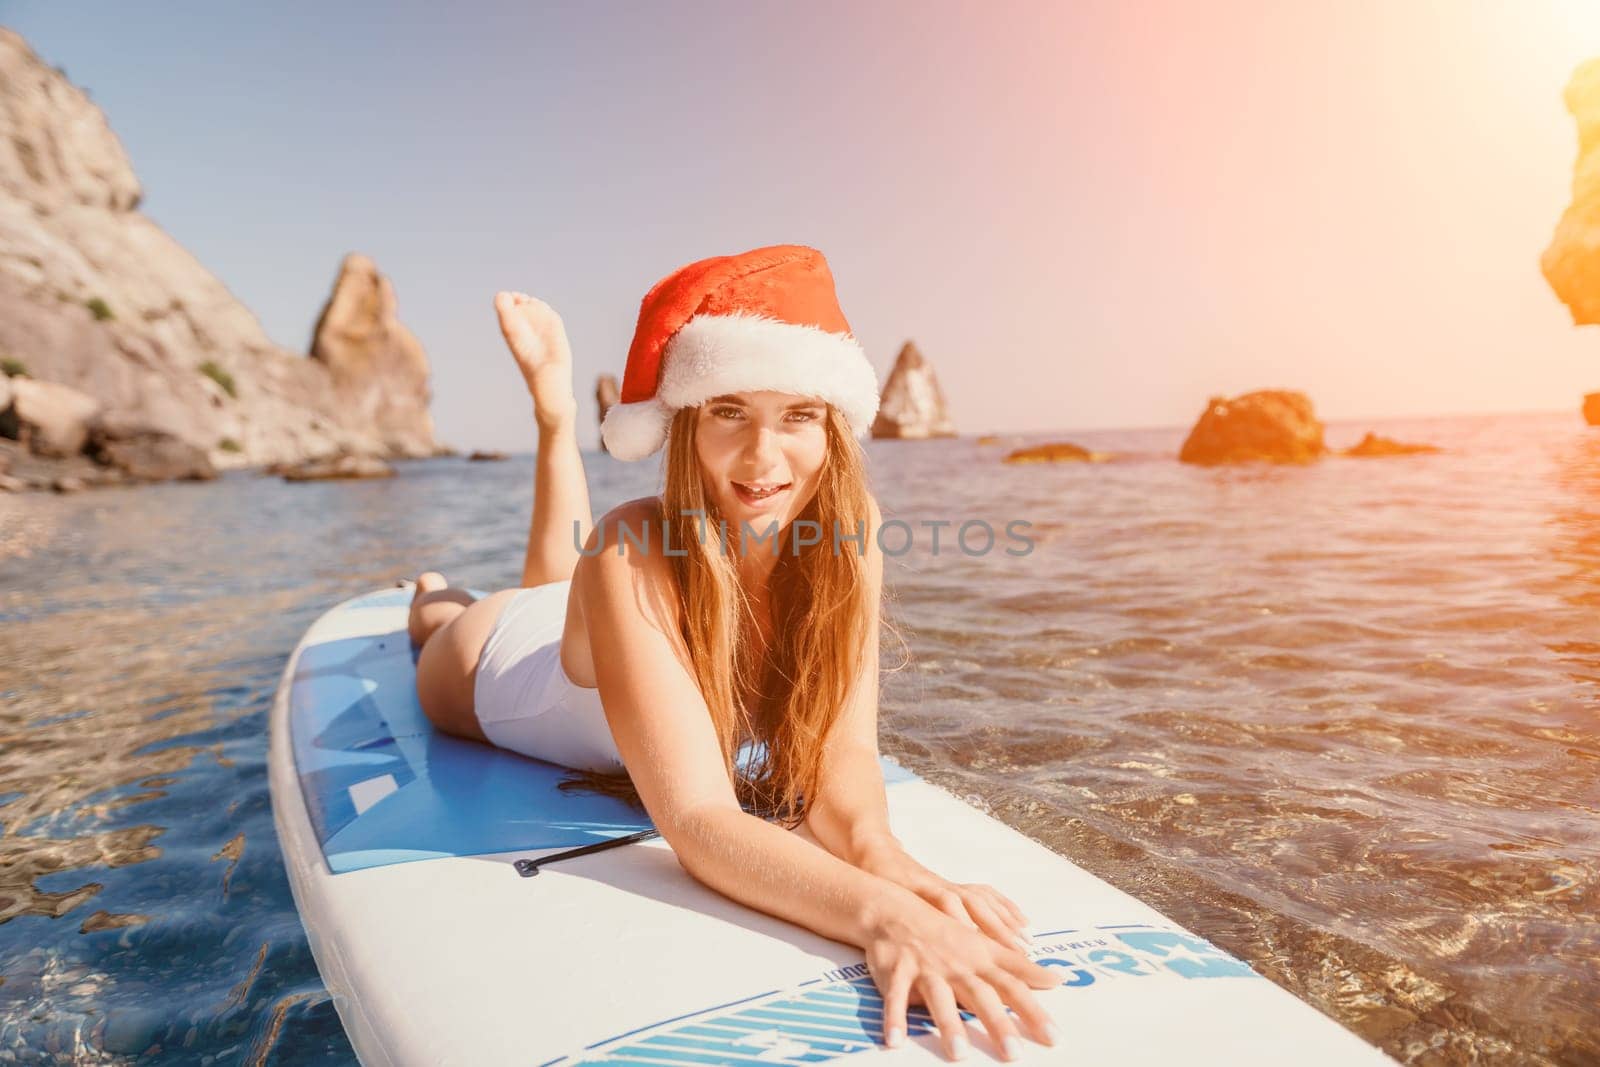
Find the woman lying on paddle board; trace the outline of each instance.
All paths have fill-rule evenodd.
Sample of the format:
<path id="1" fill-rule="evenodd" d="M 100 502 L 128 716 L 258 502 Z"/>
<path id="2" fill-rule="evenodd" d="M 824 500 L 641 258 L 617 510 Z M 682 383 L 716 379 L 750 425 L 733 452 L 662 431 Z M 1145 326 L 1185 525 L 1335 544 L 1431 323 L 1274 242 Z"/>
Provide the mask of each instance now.
<path id="1" fill-rule="evenodd" d="M 924 1003 L 952 1059 L 970 1047 L 957 1005 L 974 1012 L 1009 1060 L 1019 1055 L 1018 1026 L 1040 1043 L 1055 1044 L 1054 1027 L 1030 990 L 1056 987 L 1060 977 L 1026 957 L 1024 915 L 991 885 L 949 883 L 913 860 L 890 833 L 877 744 L 878 629 L 883 563 L 876 539 L 880 510 L 867 490 L 860 443 L 878 408 L 876 375 L 840 310 L 828 265 L 814 248 L 782 245 L 693 263 L 657 282 L 643 301 L 618 403 L 603 418 L 602 439 L 613 458 L 636 461 L 667 447 L 664 493 L 619 505 L 594 524 L 576 436 L 571 356 L 562 321 L 550 306 L 526 294 L 502 292 L 494 299 L 500 325 L 530 391 L 539 434 L 533 514 L 521 587 L 476 599 L 432 571 L 419 577 L 410 617 L 420 703 L 438 728 L 595 774 L 621 771 L 687 872 L 728 898 L 862 949 L 884 1001 L 883 1041 L 893 1048 L 904 1040 L 907 1003 Z M 757 767 L 738 758 L 753 741 L 765 750 Z M 824 849 L 786 832 L 804 822 Z"/>

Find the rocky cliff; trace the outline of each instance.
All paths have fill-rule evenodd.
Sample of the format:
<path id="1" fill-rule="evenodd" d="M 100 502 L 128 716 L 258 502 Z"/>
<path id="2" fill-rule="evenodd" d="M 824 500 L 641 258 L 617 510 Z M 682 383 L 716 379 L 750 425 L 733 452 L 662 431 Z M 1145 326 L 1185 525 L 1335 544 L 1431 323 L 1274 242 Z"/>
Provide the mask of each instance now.
<path id="1" fill-rule="evenodd" d="M 60 72 L 44 64 L 19 35 L 0 26 L 0 364 L 43 381 L 65 384 L 93 397 L 116 424 L 163 432 L 204 450 L 218 467 L 291 461 L 339 452 L 389 456 L 422 456 L 437 453 L 429 411 L 428 364 L 420 346 L 396 318 L 393 288 L 366 257 L 347 256 L 317 328 L 311 359 L 271 343 L 253 314 L 206 268 L 138 210 L 142 192 L 125 151 L 100 110 Z"/>
<path id="2" fill-rule="evenodd" d="M 1570 311 L 1576 325 L 1600 324 L 1600 58 L 1583 63 L 1572 75 L 1564 94 L 1565 104 L 1577 122 L 1579 144 L 1571 191 L 1571 201 L 1559 221 L 1551 241 L 1541 258 L 1541 267 L 1547 281 Z"/>
<path id="3" fill-rule="evenodd" d="M 1600 324 L 1600 58 L 1582 64 L 1574 73 L 1563 95 L 1567 108 L 1577 122 L 1579 142 L 1569 205 L 1563 214 L 1550 243 L 1541 257 L 1541 268 L 1549 284 L 1569 310 L 1576 325 Z M 1587 394 L 1582 414 L 1590 425 L 1600 425 L 1600 392 Z"/>

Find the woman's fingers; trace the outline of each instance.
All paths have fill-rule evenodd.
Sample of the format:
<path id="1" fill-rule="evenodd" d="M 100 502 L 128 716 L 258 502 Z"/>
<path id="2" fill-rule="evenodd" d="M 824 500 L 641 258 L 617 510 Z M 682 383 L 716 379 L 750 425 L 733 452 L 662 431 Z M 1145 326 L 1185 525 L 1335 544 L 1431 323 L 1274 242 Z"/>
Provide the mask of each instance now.
<path id="1" fill-rule="evenodd" d="M 1054 1045 L 1059 1035 L 1051 1017 L 1038 1002 L 1027 985 L 1004 969 L 996 968 L 983 976 L 989 981 L 1004 1003 L 1016 1012 L 1034 1040 L 1046 1045 Z"/>
<path id="2" fill-rule="evenodd" d="M 995 903 L 986 895 L 979 892 L 972 892 L 965 898 L 966 908 L 979 929 L 995 940 L 1008 947 L 1017 947 L 1024 942 L 1019 927 L 1002 916 Z"/>
<path id="3" fill-rule="evenodd" d="M 946 1055 L 953 1060 L 964 1059 L 971 1045 L 953 993 L 950 987 L 942 978 L 924 972 L 918 983 L 933 1022 L 937 1026 Z"/>
<path id="4" fill-rule="evenodd" d="M 969 916 L 965 899 L 961 893 L 951 888 L 942 888 L 934 891 L 926 898 L 941 911 L 964 925 L 973 925 L 973 921 Z"/>
<path id="5" fill-rule="evenodd" d="M 1004 909 L 1008 913 L 1018 926 L 1025 930 L 1028 925 L 1028 920 L 1018 905 L 998 890 L 990 887 L 991 891 L 998 899 Z"/>
<path id="6" fill-rule="evenodd" d="M 1051 989 L 1061 984 L 1063 980 L 1062 976 L 1058 971 L 1035 962 L 1019 949 L 1000 950 L 995 957 L 996 962 L 1002 969 L 1018 978 L 1032 989 Z"/>
<path id="7" fill-rule="evenodd" d="M 915 971 L 914 967 L 906 963 L 901 963 L 894 968 L 886 987 L 882 990 L 883 1000 L 883 1041 L 888 1048 L 895 1048 L 904 1043 L 907 1030 L 907 1004 Z"/>
<path id="8" fill-rule="evenodd" d="M 1027 930 L 1027 920 L 1015 903 L 991 885 L 974 883 L 963 887 L 963 890 L 976 895 L 986 902 L 1009 928 L 1015 930 L 1017 934 L 1026 936 Z"/>
<path id="9" fill-rule="evenodd" d="M 990 1039 L 1001 1058 L 1008 1061 L 1016 1059 L 1022 1052 L 1018 1031 L 1008 1015 L 1004 1004 L 995 989 L 985 977 L 974 975 L 961 980 L 955 987 L 961 1001 L 979 1017 Z"/>

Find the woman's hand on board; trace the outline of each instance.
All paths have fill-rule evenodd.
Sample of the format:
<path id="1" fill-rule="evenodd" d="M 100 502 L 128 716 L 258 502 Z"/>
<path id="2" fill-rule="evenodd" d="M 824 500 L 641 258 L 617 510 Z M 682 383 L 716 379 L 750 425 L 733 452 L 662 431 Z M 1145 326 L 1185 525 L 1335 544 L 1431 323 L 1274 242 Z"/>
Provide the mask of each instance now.
<path id="1" fill-rule="evenodd" d="M 918 862 L 897 844 L 890 844 L 867 853 L 857 865 L 867 871 L 905 888 L 953 919 L 973 925 L 1003 946 L 1027 948 L 1031 943 L 1027 928 L 1027 919 L 1018 906 L 995 887 L 981 883 L 955 883 L 941 877 Z"/>
<path id="2" fill-rule="evenodd" d="M 1031 991 L 1057 987 L 1062 979 L 1050 969 L 1030 960 L 1019 947 L 1007 946 L 920 900 L 908 899 L 879 920 L 865 951 L 867 966 L 883 998 L 883 1040 L 888 1047 L 897 1047 L 905 1040 L 907 1004 L 922 1002 L 938 1028 L 945 1053 L 951 1059 L 963 1059 L 971 1045 L 959 1011 L 963 1008 L 976 1014 L 1003 1060 L 1016 1059 L 1022 1052 L 1017 1024 L 1006 1010 L 1013 1009 L 1031 1037 L 1044 1045 L 1055 1045 L 1058 1031 Z"/>

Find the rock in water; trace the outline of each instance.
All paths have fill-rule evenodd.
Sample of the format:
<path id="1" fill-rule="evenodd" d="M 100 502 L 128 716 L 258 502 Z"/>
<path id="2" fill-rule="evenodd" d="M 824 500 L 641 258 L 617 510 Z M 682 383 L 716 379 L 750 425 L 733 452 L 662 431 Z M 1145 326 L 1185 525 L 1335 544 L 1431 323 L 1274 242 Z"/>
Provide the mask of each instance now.
<path id="1" fill-rule="evenodd" d="M 1551 241 L 1541 257 L 1541 270 L 1556 294 L 1568 308 L 1576 325 L 1600 324 L 1600 59 L 1592 59 L 1577 67 L 1564 92 L 1565 105 L 1577 122 L 1579 147 L 1571 190 L 1571 201 L 1559 221 Z"/>
<path id="2" fill-rule="evenodd" d="M 956 430 L 948 412 L 944 396 L 932 367 L 912 342 L 907 341 L 901 350 L 881 393 L 880 407 L 870 432 L 873 438 L 917 439 L 956 436 Z"/>
<path id="3" fill-rule="evenodd" d="M 427 373 L 396 330 L 386 333 L 389 356 L 374 355 L 365 387 L 346 345 L 326 359 L 309 359 L 271 343 L 253 314 L 210 272 L 138 210 L 142 190 L 125 152 L 100 110 L 61 74 L 37 58 L 20 35 L 0 26 L 0 249 L 0 354 L 22 361 L 34 378 L 66 385 L 96 399 L 106 410 L 199 447 L 219 468 L 299 459 L 339 451 L 414 455 L 432 446 L 432 428 L 417 381 Z"/>
<path id="4" fill-rule="evenodd" d="M 507 452 L 496 450 L 474 450 L 467 457 L 469 462 L 489 462 L 504 461 L 509 458 Z"/>
<path id="5" fill-rule="evenodd" d="M 1311 401 L 1303 394 L 1294 391 L 1264 390 L 1244 394 L 1231 400 L 1217 396 L 1211 399 L 1180 450 L 1179 460 L 1189 463 L 1212 464 L 1260 460 L 1274 462 L 1309 462 L 1324 455 L 1323 426 L 1315 417 Z"/>
<path id="6" fill-rule="evenodd" d="M 1589 425 L 1600 426 L 1600 393 L 1591 393 L 1586 395 L 1584 399 L 1583 414 L 1585 420 Z"/>
<path id="7" fill-rule="evenodd" d="M 1417 454 L 1437 453 L 1441 451 L 1438 447 L 1428 444 L 1402 443 L 1368 431 L 1357 445 L 1343 451 L 1343 455 L 1361 458 Z"/>
<path id="8" fill-rule="evenodd" d="M 343 409 L 379 434 L 386 455 L 418 458 L 434 455 L 433 425 L 427 408 L 430 400 L 428 360 L 415 336 L 398 320 L 394 286 L 367 256 L 351 253 L 343 261 L 331 295 L 316 323 L 310 356 L 328 366 Z"/>
<path id="9" fill-rule="evenodd" d="M 610 374 L 603 374 L 598 377 L 596 385 L 596 397 L 599 413 L 599 419 L 602 424 L 607 412 L 614 405 L 619 402 L 620 396 L 618 382 L 615 376 Z M 599 440 L 601 452 L 607 452 L 603 437 Z"/>

